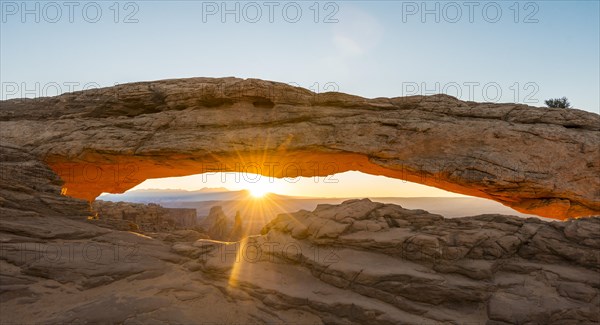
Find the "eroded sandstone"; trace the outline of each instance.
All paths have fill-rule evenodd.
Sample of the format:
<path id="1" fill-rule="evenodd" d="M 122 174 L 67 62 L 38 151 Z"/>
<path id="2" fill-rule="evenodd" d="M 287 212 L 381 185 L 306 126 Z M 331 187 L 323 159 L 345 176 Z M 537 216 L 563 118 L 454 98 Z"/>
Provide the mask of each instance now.
<path id="1" fill-rule="evenodd" d="M 396 205 L 379 203 L 366 200 L 345 201 L 340 205 L 320 205 L 314 210 L 280 215 L 264 228 L 262 236 L 250 237 L 238 243 L 220 243 L 202 239 L 190 245 L 184 255 L 193 259 L 184 264 L 193 269 L 199 269 L 216 279 L 226 279 L 228 286 L 243 288 L 272 308 L 291 308 L 302 303 L 327 323 L 343 323 L 342 319 L 352 322 L 375 324 L 465 324 L 543 324 L 594 323 L 600 321 L 600 260 L 598 234 L 587 233 L 600 229 L 600 218 L 577 219 L 566 222 L 546 222 L 535 218 L 523 219 L 514 216 L 488 215 L 449 219 L 420 210 L 408 210 Z"/>
<path id="2" fill-rule="evenodd" d="M 122 230 L 133 230 L 147 232 L 162 232 L 171 231 L 177 229 L 190 229 L 196 226 L 196 209 L 176 208 L 166 208 L 154 203 L 146 204 L 126 202 L 114 202 L 97 200 L 92 203 L 92 208 L 94 215 L 92 221 Z"/>
<path id="3" fill-rule="evenodd" d="M 403 179 L 464 194 L 496 200 L 519 211 L 557 219 L 598 214 L 600 210 L 600 117 L 596 114 L 574 109 L 537 108 L 524 105 L 465 102 L 443 95 L 368 99 L 340 93 L 317 93 L 280 83 L 252 79 L 222 78 L 192 78 L 128 84 L 31 100 L 0 101 L 0 134 L 3 142 L 23 147 L 48 163 L 66 181 L 67 195 L 92 200 L 102 192 L 122 192 L 149 178 L 186 175 L 218 171 L 244 171 L 282 177 L 325 175 L 351 170 Z"/>

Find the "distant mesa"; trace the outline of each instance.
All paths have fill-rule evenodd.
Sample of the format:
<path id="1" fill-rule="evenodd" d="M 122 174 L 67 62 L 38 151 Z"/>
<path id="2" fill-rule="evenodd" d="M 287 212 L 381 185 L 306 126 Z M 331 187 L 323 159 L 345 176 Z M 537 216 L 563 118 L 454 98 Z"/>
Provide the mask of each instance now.
<path id="1" fill-rule="evenodd" d="M 97 200 L 92 205 L 92 210 L 95 214 L 96 218 L 91 218 L 99 225 L 105 225 L 118 230 L 124 230 L 150 232 L 162 232 L 195 227 L 197 223 L 197 214 L 196 209 L 176 208 L 166 208 L 156 204 L 144 204 L 124 202 L 109 202 Z"/>

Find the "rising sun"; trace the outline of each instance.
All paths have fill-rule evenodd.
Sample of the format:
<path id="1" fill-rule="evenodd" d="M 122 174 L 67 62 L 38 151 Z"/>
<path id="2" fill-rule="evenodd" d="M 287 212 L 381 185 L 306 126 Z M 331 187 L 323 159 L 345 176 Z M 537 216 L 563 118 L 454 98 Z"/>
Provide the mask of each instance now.
<path id="1" fill-rule="evenodd" d="M 261 198 L 265 196 L 266 194 L 270 192 L 269 189 L 268 185 L 264 184 L 260 184 L 256 183 L 258 184 L 251 184 L 253 185 L 248 188 L 252 197 L 257 198 Z"/>

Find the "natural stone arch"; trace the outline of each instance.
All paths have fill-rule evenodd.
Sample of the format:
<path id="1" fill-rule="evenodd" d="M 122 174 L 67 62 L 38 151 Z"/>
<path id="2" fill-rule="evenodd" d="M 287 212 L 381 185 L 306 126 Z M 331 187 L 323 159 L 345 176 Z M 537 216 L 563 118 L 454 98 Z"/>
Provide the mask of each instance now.
<path id="1" fill-rule="evenodd" d="M 215 171 L 241 171 L 252 164 L 265 166 L 259 173 L 278 177 L 326 175 L 350 170 L 402 179 L 464 194 L 496 200 L 519 211 L 559 219 L 600 213 L 600 148 L 600 117 L 596 114 L 575 110 L 537 108 L 524 105 L 465 102 L 446 95 L 367 99 L 340 93 L 316 94 L 308 90 L 279 83 L 253 79 L 221 78 L 193 78 L 129 84 L 79 92 L 48 98 L 3 101 L 0 110 L 1 141 L 24 147 L 41 157 L 63 178 L 68 195 L 92 200 L 102 192 L 122 192 L 149 178 L 187 175 Z M 301 167 L 284 169 L 291 164 Z"/>

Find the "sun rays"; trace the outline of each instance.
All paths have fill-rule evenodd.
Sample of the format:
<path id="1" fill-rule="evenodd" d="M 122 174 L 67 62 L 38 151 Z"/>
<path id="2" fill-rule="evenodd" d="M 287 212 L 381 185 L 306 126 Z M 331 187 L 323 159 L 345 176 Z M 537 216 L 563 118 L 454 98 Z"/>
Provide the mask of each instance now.
<path id="1" fill-rule="evenodd" d="M 228 285 L 233 288 L 238 286 L 240 274 L 251 273 L 255 271 L 256 264 L 265 259 L 271 259 L 274 257 L 266 255 L 274 253 L 264 249 L 259 241 L 249 233 L 255 224 L 265 225 L 279 214 L 283 209 L 272 196 L 266 194 L 270 193 L 268 184 L 257 184 L 257 186 L 249 189 L 251 196 L 256 199 L 241 201 L 236 205 L 236 210 L 238 210 L 243 217 L 244 227 L 243 239 L 235 244 L 236 248 L 235 259 L 231 261 L 232 265 L 228 280 Z"/>
<path id="2" fill-rule="evenodd" d="M 264 183 L 256 183 L 254 184 L 249 184 L 251 185 L 247 187 L 247 189 L 252 197 L 256 199 L 259 199 L 263 198 L 268 194 L 273 192 L 274 187 L 272 184 Z"/>

